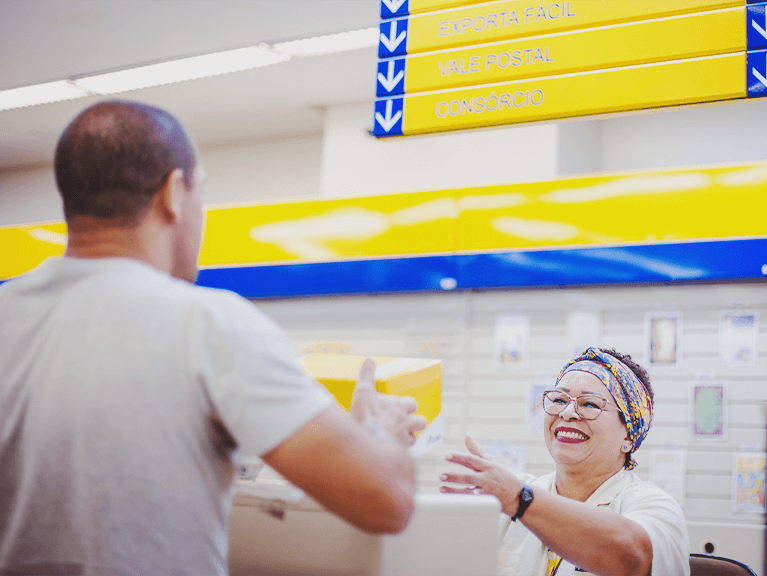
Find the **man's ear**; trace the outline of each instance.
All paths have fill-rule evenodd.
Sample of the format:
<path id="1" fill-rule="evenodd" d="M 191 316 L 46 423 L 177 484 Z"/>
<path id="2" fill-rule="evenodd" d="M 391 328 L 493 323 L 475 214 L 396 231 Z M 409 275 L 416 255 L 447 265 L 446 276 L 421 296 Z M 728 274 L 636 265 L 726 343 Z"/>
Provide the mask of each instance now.
<path id="1" fill-rule="evenodd" d="M 158 201 L 163 215 L 168 222 L 173 222 L 178 221 L 182 213 L 183 201 L 183 194 L 187 192 L 183 171 L 179 168 L 172 171 L 167 178 L 165 183 L 158 193 Z"/>

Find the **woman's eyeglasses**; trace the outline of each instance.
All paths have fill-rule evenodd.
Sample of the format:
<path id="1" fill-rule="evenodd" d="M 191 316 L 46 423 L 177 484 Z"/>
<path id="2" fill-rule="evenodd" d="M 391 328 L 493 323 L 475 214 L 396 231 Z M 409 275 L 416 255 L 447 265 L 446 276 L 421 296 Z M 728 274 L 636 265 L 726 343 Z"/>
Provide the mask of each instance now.
<path id="1" fill-rule="evenodd" d="M 575 402 L 575 412 L 582 418 L 586 420 L 591 420 L 596 419 L 607 405 L 607 399 L 597 395 L 591 394 L 587 394 L 576 397 L 572 397 L 560 390 L 552 389 L 543 392 L 543 408 L 546 413 L 556 416 L 563 412 L 571 402 Z"/>

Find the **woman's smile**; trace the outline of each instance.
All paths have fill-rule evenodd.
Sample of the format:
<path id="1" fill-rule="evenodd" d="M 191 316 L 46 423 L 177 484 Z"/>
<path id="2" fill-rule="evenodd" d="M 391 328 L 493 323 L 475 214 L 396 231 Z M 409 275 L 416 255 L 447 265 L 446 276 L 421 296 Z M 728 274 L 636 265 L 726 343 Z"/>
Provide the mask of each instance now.
<path id="1" fill-rule="evenodd" d="M 577 429 L 561 426 L 555 429 L 555 437 L 557 441 L 567 443 L 582 443 L 589 439 L 589 436 Z"/>

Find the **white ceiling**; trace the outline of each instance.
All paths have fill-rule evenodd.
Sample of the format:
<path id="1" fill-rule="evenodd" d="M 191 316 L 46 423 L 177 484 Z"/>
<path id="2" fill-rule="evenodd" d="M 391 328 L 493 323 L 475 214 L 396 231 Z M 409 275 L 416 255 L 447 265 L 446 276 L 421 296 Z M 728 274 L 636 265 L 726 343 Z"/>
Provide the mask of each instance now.
<path id="1" fill-rule="evenodd" d="M 221 50 L 367 28 L 378 24 L 378 0 L 0 0 L 0 90 Z M 321 131 L 323 106 L 374 99 L 376 50 L 372 48 L 337 54 L 299 59 L 250 71 L 129 92 L 115 97 L 142 101 L 168 109 L 184 123 L 202 148 L 220 143 Z M 0 170 L 51 161 L 57 137 L 73 116 L 99 98 L 91 98 L 0 112 Z"/>

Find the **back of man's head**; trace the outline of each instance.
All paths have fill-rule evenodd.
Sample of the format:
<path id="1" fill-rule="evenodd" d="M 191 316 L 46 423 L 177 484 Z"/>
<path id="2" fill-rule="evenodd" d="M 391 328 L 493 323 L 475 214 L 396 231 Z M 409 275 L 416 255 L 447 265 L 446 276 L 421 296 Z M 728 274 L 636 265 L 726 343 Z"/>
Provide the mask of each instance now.
<path id="1" fill-rule="evenodd" d="M 107 101 L 90 107 L 78 115 L 67 127 L 58 141 L 55 154 L 55 174 L 57 186 L 62 197 L 65 217 L 68 222 L 75 216 L 87 216 L 103 219 L 117 219 L 123 224 L 134 224 L 140 221 L 155 194 L 162 188 L 171 172 L 178 168 L 182 169 L 186 188 L 191 187 L 196 159 L 195 149 L 179 122 L 169 113 L 151 106 L 125 101 Z"/>

